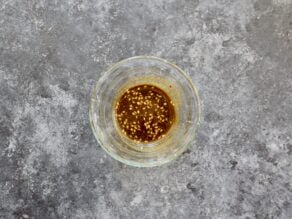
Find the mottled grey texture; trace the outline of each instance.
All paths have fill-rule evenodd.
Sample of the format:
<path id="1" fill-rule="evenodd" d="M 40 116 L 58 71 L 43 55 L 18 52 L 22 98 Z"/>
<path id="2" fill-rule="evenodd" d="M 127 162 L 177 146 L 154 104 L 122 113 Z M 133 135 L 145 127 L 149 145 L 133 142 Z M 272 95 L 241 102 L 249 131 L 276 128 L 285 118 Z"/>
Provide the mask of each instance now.
<path id="1" fill-rule="evenodd" d="M 150 1 L 104 0 L 68 0 L 64 1 L 48 0 L 0 0 L 0 218 L 134 218 L 165 218 L 169 219 L 190 218 L 243 218 L 277 218 L 288 219 L 292 218 L 292 2 L 288 0 L 224 0 L 220 1 L 204 0 L 154 0 Z M 143 169 L 126 166 L 110 158 L 98 145 L 89 126 L 88 115 L 88 102 L 91 89 L 103 70 L 119 60 L 136 55 L 152 55 L 161 57 L 175 62 L 189 73 L 199 89 L 202 107 L 202 122 L 196 142 L 176 161 L 162 167 Z"/>

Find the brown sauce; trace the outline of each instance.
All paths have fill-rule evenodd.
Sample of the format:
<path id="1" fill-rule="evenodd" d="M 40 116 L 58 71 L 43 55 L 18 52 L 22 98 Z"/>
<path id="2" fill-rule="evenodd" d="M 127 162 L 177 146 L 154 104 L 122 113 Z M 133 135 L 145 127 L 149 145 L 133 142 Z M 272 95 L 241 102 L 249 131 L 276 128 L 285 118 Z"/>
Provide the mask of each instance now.
<path id="1" fill-rule="evenodd" d="M 155 86 L 147 84 L 143 84 L 131 88 L 126 91 L 118 100 L 115 107 L 116 112 L 115 113 L 117 122 L 119 127 L 124 134 L 131 139 L 137 142 L 143 142 L 145 143 L 157 140 L 163 137 L 168 131 L 171 127 L 175 120 L 175 111 L 174 106 L 169 96 L 161 89 Z"/>

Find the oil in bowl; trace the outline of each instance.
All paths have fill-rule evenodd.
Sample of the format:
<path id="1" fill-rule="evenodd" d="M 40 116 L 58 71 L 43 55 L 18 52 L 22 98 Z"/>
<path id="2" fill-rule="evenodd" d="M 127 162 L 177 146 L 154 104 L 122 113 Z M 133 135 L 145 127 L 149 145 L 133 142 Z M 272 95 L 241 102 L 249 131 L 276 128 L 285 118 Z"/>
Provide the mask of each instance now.
<path id="1" fill-rule="evenodd" d="M 119 128 L 122 133 L 126 136 L 132 140 L 137 143 L 146 143 L 155 141 L 164 137 L 171 127 L 175 122 L 175 112 L 174 105 L 170 97 L 161 89 L 157 87 L 150 84 L 141 84 L 126 90 L 126 92 L 119 98 L 115 105 L 115 118 Z"/>

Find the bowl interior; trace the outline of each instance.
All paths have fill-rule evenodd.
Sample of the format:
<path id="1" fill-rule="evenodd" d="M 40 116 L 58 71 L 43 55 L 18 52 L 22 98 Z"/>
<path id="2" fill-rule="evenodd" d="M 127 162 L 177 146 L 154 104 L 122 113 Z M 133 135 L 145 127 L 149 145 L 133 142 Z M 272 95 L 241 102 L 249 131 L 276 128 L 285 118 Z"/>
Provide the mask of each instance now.
<path id="1" fill-rule="evenodd" d="M 199 99 L 197 91 L 188 75 L 175 65 L 163 59 L 147 56 L 149 57 L 135 57 L 124 60 L 116 64 L 103 74 L 93 90 L 90 102 L 90 122 L 96 138 L 99 143 L 111 156 L 120 161 L 129 165 L 142 167 L 157 166 L 172 160 L 182 153 L 195 138 L 197 128 L 199 124 L 200 109 L 199 104 Z M 136 143 L 121 134 L 117 126 L 113 109 L 116 101 L 119 96 L 127 89 L 140 84 L 151 84 L 160 88 L 166 92 L 174 102 L 177 119 L 175 123 L 165 136 L 161 139 L 154 142 L 147 143 Z"/>

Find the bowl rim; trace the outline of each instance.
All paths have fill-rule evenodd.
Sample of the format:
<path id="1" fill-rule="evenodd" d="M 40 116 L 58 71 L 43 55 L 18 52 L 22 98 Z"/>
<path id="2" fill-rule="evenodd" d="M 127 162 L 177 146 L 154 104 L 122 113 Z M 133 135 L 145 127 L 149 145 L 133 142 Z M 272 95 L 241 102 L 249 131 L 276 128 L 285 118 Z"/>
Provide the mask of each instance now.
<path id="1" fill-rule="evenodd" d="M 196 139 L 197 132 L 200 125 L 201 115 L 201 108 L 200 99 L 198 91 L 191 78 L 184 70 L 175 64 L 169 61 L 155 56 L 146 55 L 144 56 L 135 56 L 127 58 L 113 64 L 109 67 L 103 72 L 102 72 L 100 77 L 93 86 L 90 97 L 89 106 L 89 119 L 91 128 L 96 139 L 98 143 L 106 152 L 109 155 L 116 160 L 130 166 L 139 167 L 151 167 L 160 166 L 164 164 L 168 163 L 174 160 L 183 153 L 186 149 L 190 147 L 191 143 Z M 95 94 L 98 89 L 102 83 L 104 78 L 108 76 L 113 70 L 117 68 L 123 64 L 133 60 L 137 60 L 138 59 L 153 60 L 165 63 L 178 70 L 185 78 L 189 83 L 197 101 L 197 109 L 195 118 L 197 119 L 194 130 L 194 134 L 191 138 L 189 142 L 183 147 L 175 153 L 165 159 L 149 162 L 141 162 L 132 160 L 128 160 L 123 158 L 117 154 L 109 150 L 107 146 L 101 141 L 96 129 L 93 123 L 93 117 L 92 119 L 93 110 L 92 108 Z"/>

